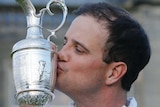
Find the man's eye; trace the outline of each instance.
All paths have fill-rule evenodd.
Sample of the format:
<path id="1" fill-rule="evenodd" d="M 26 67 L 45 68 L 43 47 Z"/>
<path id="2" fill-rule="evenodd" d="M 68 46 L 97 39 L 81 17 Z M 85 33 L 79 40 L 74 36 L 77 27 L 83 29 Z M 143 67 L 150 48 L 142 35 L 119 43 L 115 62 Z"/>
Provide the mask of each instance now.
<path id="1" fill-rule="evenodd" d="M 76 46 L 75 49 L 76 52 L 80 54 L 85 53 L 84 49 L 82 47 L 78 46 Z"/>

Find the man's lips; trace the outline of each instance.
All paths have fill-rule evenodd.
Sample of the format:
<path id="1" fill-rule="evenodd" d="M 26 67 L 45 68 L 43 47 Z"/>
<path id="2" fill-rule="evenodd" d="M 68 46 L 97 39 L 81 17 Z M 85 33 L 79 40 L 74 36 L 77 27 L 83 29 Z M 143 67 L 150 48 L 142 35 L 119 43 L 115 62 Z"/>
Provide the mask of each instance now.
<path id="1" fill-rule="evenodd" d="M 58 64 L 57 67 L 58 72 L 60 71 L 64 71 L 63 70 L 60 64 Z"/>

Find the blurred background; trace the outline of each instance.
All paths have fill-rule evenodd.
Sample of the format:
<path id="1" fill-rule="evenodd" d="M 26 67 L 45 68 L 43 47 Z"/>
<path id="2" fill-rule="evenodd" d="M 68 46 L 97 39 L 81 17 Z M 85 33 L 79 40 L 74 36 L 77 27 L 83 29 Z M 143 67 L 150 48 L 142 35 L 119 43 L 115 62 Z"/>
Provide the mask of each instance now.
<path id="1" fill-rule="evenodd" d="M 141 24 L 143 26 L 149 37 L 152 50 L 152 54 L 151 59 L 149 63 L 141 73 L 138 79 L 133 86 L 128 96 L 133 96 L 137 99 L 139 107 L 158 107 L 160 104 L 160 83 L 159 85 L 160 79 L 160 57 L 159 59 L 160 51 L 160 0 L 89 0 L 65 0 L 69 10 L 69 15 L 68 13 L 67 19 L 64 26 L 57 33 L 57 39 L 52 40 L 58 45 L 59 50 L 61 47 L 63 42 L 63 38 L 69 26 L 74 18 L 72 11 L 82 4 L 92 2 L 97 2 L 101 1 L 109 3 L 113 5 L 118 6 L 124 8 L 130 12 Z M 14 97 L 16 92 L 15 89 L 12 75 L 12 65 L 11 58 L 10 53 L 11 55 L 12 48 L 15 43 L 20 40 L 25 39 L 26 35 L 26 17 L 21 7 L 17 4 L 15 0 L 0 0 L 0 107 L 19 107 Z M 45 13 L 43 24 L 43 34 L 46 39 L 49 34 L 46 29 L 48 28 L 51 29 L 55 28 L 61 21 L 62 17 L 62 13 L 61 10 L 55 9 L 55 16 L 50 16 Z M 56 97 L 52 103 L 52 107 L 69 107 L 69 104 L 73 101 L 69 98 L 59 91 L 55 90 Z M 31 0 L 37 9 L 38 10 L 42 8 L 47 4 L 49 0 Z"/>

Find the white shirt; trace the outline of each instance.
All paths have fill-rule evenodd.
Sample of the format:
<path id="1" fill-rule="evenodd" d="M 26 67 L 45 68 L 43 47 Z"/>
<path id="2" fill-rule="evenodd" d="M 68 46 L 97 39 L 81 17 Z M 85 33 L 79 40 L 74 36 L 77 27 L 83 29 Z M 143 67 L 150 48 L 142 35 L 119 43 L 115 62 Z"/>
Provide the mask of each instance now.
<path id="1" fill-rule="evenodd" d="M 137 103 L 134 97 L 131 97 L 127 98 L 127 100 L 128 106 L 124 105 L 121 107 L 137 107 Z"/>
<path id="2" fill-rule="evenodd" d="M 137 103 L 134 97 L 128 97 L 127 100 L 127 105 L 129 106 L 124 105 L 121 107 L 137 107 Z M 72 106 L 70 107 L 75 107 L 75 105 L 73 101 L 71 104 Z"/>

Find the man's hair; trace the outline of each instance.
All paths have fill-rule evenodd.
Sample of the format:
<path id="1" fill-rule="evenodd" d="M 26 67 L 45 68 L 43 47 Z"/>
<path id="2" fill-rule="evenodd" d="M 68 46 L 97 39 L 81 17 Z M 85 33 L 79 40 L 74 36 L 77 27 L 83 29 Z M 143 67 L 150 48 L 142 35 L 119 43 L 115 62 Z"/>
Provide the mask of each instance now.
<path id="1" fill-rule="evenodd" d="M 145 66 L 149 61 L 151 53 L 150 46 L 147 35 L 146 34 L 144 30 L 136 20 L 126 11 L 120 8 L 116 7 L 113 6 L 106 3 L 94 3 L 92 4 L 88 4 L 81 6 L 78 10 L 74 11 L 77 16 L 82 15 L 88 15 L 93 17 L 99 22 L 103 22 L 104 25 L 105 23 L 105 28 L 109 30 L 109 36 L 105 43 L 103 57 L 103 61 L 107 63 L 118 62 L 122 61 L 122 62 L 126 63 L 127 67 L 127 71 L 123 77 L 122 78 L 121 82 L 122 88 L 126 90 L 127 91 L 129 91 L 133 82 L 137 79 L 139 73 Z"/>

